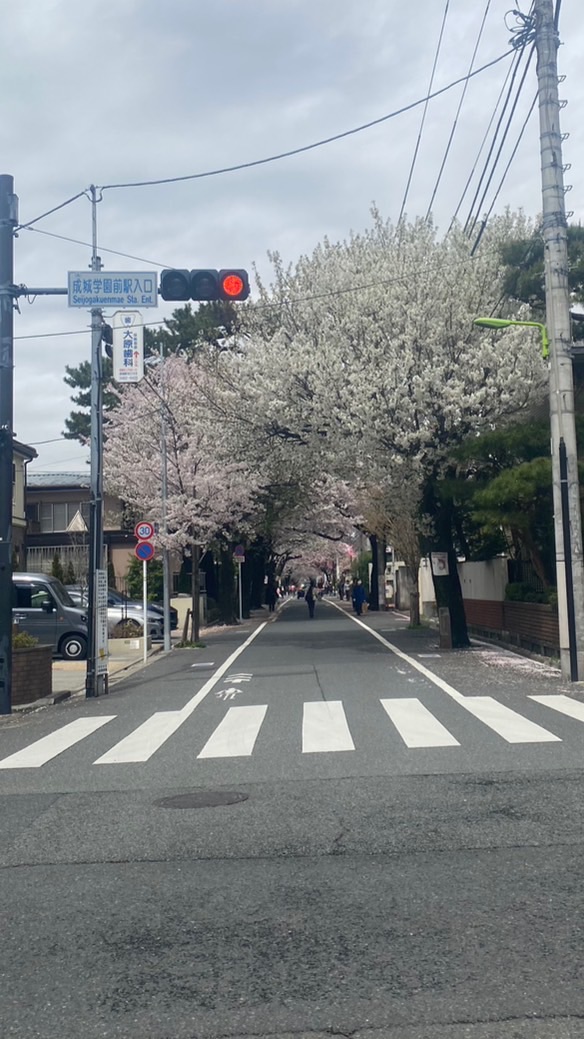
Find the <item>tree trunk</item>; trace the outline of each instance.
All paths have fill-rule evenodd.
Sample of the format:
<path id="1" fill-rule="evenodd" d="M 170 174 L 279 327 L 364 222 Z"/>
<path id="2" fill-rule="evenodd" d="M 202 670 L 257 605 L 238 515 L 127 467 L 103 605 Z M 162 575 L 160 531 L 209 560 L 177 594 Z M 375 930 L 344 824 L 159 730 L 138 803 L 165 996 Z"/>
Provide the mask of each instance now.
<path id="1" fill-rule="evenodd" d="M 418 582 L 418 572 L 411 567 L 406 567 L 405 570 L 407 576 L 409 604 L 410 624 L 411 627 L 420 627 L 420 598 Z"/>
<path id="2" fill-rule="evenodd" d="M 453 540 L 453 515 L 454 505 L 450 498 L 441 499 L 437 496 L 434 481 L 429 478 L 424 489 L 423 504 L 424 511 L 431 518 L 434 528 L 434 536 L 430 538 L 428 549 L 431 557 L 433 552 L 447 553 L 448 572 L 442 575 L 435 573 L 435 566 L 431 567 L 437 610 L 444 607 L 449 609 L 453 648 L 467 648 L 471 645 L 468 635 L 461 585 L 458 572 L 457 557 Z"/>
<path id="3" fill-rule="evenodd" d="M 193 541 L 192 548 L 191 600 L 192 626 L 192 642 L 198 642 L 200 637 L 200 548 L 198 544 Z"/>
<path id="4" fill-rule="evenodd" d="M 259 538 L 250 549 L 251 561 L 250 609 L 259 609 L 263 606 L 264 592 L 264 579 L 266 572 L 266 547 L 263 539 Z"/>
<path id="5" fill-rule="evenodd" d="M 235 572 L 231 546 L 222 544 L 220 548 L 218 594 L 217 603 L 221 621 L 226 624 L 233 624 L 237 621 L 235 582 Z"/>
<path id="6" fill-rule="evenodd" d="M 379 602 L 379 548 L 377 535 L 370 533 L 369 538 L 371 549 L 372 568 L 371 572 L 369 602 L 369 610 L 374 611 L 378 611 L 380 607 Z"/>

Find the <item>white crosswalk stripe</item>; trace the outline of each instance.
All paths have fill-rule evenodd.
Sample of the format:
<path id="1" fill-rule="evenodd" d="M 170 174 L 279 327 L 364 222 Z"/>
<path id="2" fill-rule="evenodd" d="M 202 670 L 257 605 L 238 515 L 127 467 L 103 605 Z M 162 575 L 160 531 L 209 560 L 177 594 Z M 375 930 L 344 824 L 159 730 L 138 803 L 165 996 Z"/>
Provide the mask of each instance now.
<path id="1" fill-rule="evenodd" d="M 464 709 L 468 711 L 508 742 L 513 744 L 539 742 L 562 742 L 559 737 L 492 698 L 488 696 L 467 697 L 458 702 Z"/>
<path id="2" fill-rule="evenodd" d="M 250 756 L 252 752 L 267 710 L 267 704 L 257 706 L 247 706 L 231 707 L 221 722 L 208 740 L 198 756 L 200 758 L 216 758 Z"/>
<path id="3" fill-rule="evenodd" d="M 337 701 L 304 702 L 302 732 L 302 753 L 316 753 L 346 751 L 353 751 L 355 748 L 347 722 L 342 702 Z"/>
<path id="4" fill-rule="evenodd" d="M 396 698 L 394 699 L 382 699 L 381 703 L 407 747 L 411 748 L 460 746 L 459 742 L 425 706 L 417 698 Z"/>
<path id="5" fill-rule="evenodd" d="M 573 719 L 584 722 L 584 702 L 574 700 L 564 695 L 555 694 L 553 695 L 530 695 L 529 699 L 548 707 Z"/>
<path id="6" fill-rule="evenodd" d="M 143 762 L 148 760 L 185 721 L 184 715 L 179 711 L 157 712 L 141 725 L 95 761 L 94 764 L 113 764 Z"/>
<path id="7" fill-rule="evenodd" d="M 397 733 L 407 749 L 461 747 L 462 736 L 455 726 L 452 733 L 420 699 L 412 697 L 383 697 L 379 702 L 386 716 L 385 727 L 375 724 L 391 747 Z M 350 727 L 343 701 L 318 701 L 304 702 L 301 722 L 302 754 L 309 755 L 368 750 L 367 746 Z M 96 766 L 147 763 L 191 716 L 183 710 L 156 712 L 92 761 Z M 197 758 L 203 759 L 250 757 L 256 750 L 257 739 L 268 714 L 268 704 L 231 706 L 208 737 Z M 559 736 L 490 696 L 461 696 L 455 704 L 510 744 L 562 743 Z M 112 715 L 77 719 L 0 760 L 0 770 L 40 768 L 90 736 L 116 717 Z M 561 694 L 529 696 L 536 704 L 584 723 L 584 704 Z M 296 747 L 297 736 L 287 728 L 285 735 L 291 748 Z M 363 711 L 362 704 L 358 714 L 350 715 L 352 727 L 359 726 Z M 273 736 L 278 714 L 272 717 L 268 734 Z M 380 710 L 371 700 L 368 710 Z M 267 736 L 263 745 L 268 746 Z"/>
<path id="8" fill-rule="evenodd" d="M 0 761 L 0 769 L 27 768 L 37 768 L 42 766 L 94 732 L 116 717 L 114 716 L 97 717 L 77 719 L 52 733 L 38 740 L 21 750 Z"/>

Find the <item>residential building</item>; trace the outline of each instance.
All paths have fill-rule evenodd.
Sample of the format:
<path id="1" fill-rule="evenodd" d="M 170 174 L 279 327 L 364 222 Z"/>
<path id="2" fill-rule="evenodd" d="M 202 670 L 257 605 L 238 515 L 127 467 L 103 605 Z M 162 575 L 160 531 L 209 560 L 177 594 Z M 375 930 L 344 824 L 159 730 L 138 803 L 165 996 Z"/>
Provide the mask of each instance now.
<path id="1" fill-rule="evenodd" d="M 37 457 L 37 452 L 32 448 L 14 439 L 13 443 L 12 494 L 13 569 L 23 571 L 27 568 L 26 549 L 26 503 L 27 465 Z"/>
<path id="2" fill-rule="evenodd" d="M 90 498 L 90 477 L 88 473 L 64 473 L 30 472 L 26 491 L 27 547 L 27 568 L 31 571 L 50 572 L 55 555 L 59 556 L 65 576 L 74 575 L 77 582 L 85 582 L 88 565 L 88 533 Z M 122 502 L 118 498 L 105 494 L 104 499 L 104 540 L 107 563 L 113 566 L 117 587 L 122 588 L 133 553 L 136 541 L 131 530 L 124 529 L 124 511 Z"/>

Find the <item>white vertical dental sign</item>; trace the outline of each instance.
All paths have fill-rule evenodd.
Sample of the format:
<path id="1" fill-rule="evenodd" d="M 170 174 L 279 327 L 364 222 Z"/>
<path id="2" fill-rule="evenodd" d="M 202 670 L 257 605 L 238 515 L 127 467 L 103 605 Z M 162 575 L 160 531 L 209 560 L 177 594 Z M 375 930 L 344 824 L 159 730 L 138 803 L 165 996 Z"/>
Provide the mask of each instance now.
<path id="1" fill-rule="evenodd" d="M 119 383 L 137 383 L 144 377 L 144 334 L 142 314 L 138 311 L 121 310 L 114 313 L 112 325 L 113 331 L 113 380 Z"/>

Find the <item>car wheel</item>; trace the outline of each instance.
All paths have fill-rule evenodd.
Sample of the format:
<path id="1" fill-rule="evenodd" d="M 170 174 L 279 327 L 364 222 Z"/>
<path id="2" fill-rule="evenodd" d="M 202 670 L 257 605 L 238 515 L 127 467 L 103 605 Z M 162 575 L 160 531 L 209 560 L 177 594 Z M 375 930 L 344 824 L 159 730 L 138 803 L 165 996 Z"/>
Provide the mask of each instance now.
<path id="1" fill-rule="evenodd" d="M 71 634 L 64 637 L 61 641 L 59 647 L 60 652 L 63 658 L 67 660 L 85 660 L 87 656 L 87 641 L 84 635 L 76 634 Z"/>

